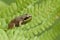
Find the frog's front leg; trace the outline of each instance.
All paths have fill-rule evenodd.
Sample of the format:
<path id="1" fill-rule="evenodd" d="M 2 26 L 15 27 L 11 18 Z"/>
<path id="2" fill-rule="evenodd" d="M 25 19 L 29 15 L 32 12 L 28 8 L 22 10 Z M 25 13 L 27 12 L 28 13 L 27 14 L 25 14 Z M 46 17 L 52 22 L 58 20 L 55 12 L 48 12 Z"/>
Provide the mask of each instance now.
<path id="1" fill-rule="evenodd" d="M 21 26 L 23 22 L 24 21 L 19 21 L 19 26 Z"/>

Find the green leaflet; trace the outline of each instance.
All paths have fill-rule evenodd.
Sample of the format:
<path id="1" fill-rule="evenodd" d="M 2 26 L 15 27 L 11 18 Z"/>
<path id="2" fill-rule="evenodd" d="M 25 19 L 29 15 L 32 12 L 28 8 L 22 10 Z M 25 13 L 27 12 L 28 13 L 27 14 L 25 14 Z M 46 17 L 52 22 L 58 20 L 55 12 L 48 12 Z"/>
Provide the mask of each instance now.
<path id="1" fill-rule="evenodd" d="M 59 37 L 60 33 L 60 30 L 59 32 L 60 28 L 59 25 L 60 27 L 60 0 L 9 0 L 11 1 L 5 0 L 1 0 L 0 3 L 1 7 L 0 5 L 0 29 L 2 29 L 0 33 L 1 34 L 1 38 L 0 36 L 1 40 L 8 40 L 8 38 L 11 40 L 59 40 L 60 38 L 59 39 L 60 35 Z M 26 13 L 28 13 L 32 15 L 32 19 L 31 22 L 27 23 L 28 24 L 23 25 L 20 27 L 10 30 L 6 30 L 6 34 L 3 30 L 7 29 L 8 26 L 7 26 L 11 19 L 12 19 L 17 16 L 25 14 Z"/>
<path id="2" fill-rule="evenodd" d="M 0 40 L 9 40 L 7 35 L 5 31 L 1 29 L 0 30 Z"/>

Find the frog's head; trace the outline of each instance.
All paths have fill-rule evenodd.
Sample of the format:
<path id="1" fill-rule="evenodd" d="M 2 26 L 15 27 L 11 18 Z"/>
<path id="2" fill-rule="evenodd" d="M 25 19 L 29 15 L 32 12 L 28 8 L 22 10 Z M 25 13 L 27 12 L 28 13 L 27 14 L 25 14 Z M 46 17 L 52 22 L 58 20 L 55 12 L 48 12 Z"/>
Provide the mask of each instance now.
<path id="1" fill-rule="evenodd" d="M 24 23 L 25 23 L 31 20 L 32 18 L 33 17 L 29 14 L 25 14 L 23 17 L 23 19 Z"/>

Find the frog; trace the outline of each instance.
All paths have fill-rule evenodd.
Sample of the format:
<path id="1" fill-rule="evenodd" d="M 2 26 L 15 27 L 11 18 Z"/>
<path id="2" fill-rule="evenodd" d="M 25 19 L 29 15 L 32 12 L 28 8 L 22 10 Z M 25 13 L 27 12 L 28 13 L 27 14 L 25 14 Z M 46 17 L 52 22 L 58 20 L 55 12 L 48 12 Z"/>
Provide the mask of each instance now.
<path id="1" fill-rule="evenodd" d="M 33 17 L 29 14 L 25 14 L 20 16 L 13 18 L 15 19 L 12 19 L 8 25 L 8 29 L 12 29 L 12 28 L 21 26 L 21 25 L 25 24 L 31 20 L 32 18 Z"/>

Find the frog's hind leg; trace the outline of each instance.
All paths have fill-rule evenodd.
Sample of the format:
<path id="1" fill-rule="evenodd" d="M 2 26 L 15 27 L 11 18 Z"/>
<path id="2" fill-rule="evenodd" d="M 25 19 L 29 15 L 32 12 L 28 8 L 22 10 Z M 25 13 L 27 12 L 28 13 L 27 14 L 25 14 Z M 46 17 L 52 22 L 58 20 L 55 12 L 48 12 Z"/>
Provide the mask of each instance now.
<path id="1" fill-rule="evenodd" d="M 18 27 L 19 27 L 19 23 L 15 23 L 15 26 Z"/>

